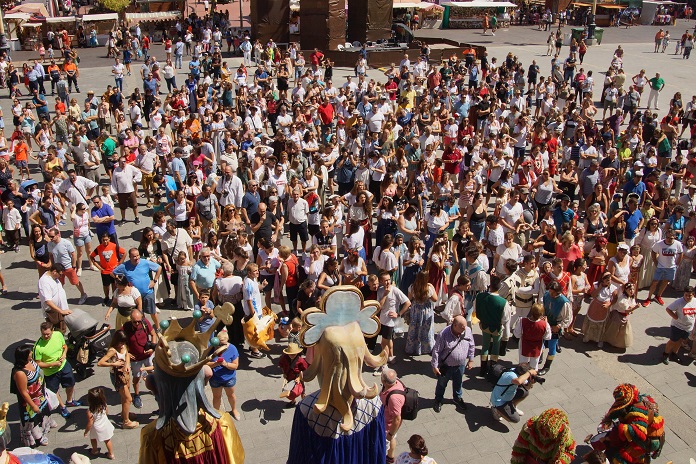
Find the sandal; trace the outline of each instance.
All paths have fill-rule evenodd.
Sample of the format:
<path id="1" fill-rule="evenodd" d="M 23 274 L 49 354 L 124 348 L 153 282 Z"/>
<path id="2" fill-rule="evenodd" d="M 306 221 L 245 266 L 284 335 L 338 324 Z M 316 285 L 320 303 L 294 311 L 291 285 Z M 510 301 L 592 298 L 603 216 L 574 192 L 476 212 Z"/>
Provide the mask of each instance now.
<path id="1" fill-rule="evenodd" d="M 231 415 L 236 421 L 240 421 L 241 418 L 239 412 L 233 411 Z"/>
<path id="2" fill-rule="evenodd" d="M 134 429 L 140 426 L 139 422 L 134 421 L 130 421 L 126 423 L 125 423 L 122 425 L 122 429 Z"/>
<path id="3" fill-rule="evenodd" d="M 95 449 L 97 450 L 92 449 L 91 451 L 90 449 L 90 454 L 93 456 L 99 456 L 100 454 L 100 448 Z"/>
<path id="4" fill-rule="evenodd" d="M 106 454 L 106 457 L 110 460 L 115 460 L 115 455 L 113 454 Z"/>

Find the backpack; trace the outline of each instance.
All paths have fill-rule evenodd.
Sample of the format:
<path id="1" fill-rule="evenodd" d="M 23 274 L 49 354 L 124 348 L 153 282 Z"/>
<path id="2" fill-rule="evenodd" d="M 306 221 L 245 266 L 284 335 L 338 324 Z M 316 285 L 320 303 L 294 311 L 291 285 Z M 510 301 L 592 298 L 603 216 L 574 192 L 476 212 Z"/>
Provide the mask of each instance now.
<path id="1" fill-rule="evenodd" d="M 405 400 L 401 410 L 401 417 L 405 420 L 415 420 L 418 414 L 419 406 L 419 394 L 417 390 L 409 388 L 404 385 L 404 390 L 393 390 L 388 393 L 385 399 L 385 405 L 387 405 L 390 397 L 394 394 L 399 394 L 404 396 Z"/>

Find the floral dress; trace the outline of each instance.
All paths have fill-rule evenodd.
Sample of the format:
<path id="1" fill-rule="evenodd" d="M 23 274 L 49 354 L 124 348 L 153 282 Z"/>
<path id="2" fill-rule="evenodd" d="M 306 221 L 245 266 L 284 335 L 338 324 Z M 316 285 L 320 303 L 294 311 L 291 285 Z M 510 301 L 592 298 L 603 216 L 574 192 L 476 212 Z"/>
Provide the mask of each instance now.
<path id="1" fill-rule="evenodd" d="M 409 309 L 410 313 L 410 321 L 407 336 L 405 351 L 408 355 L 413 355 L 430 354 L 435 343 L 434 330 L 434 313 L 435 303 L 430 299 L 436 292 L 431 288 L 429 288 L 428 298 L 423 302 L 418 302 L 412 298 L 412 303 Z"/>
<path id="2" fill-rule="evenodd" d="M 691 274 L 693 267 L 694 258 L 696 257 L 696 247 L 684 251 L 681 261 L 677 269 L 674 280 L 672 285 L 675 290 L 682 291 L 690 282 Z"/>

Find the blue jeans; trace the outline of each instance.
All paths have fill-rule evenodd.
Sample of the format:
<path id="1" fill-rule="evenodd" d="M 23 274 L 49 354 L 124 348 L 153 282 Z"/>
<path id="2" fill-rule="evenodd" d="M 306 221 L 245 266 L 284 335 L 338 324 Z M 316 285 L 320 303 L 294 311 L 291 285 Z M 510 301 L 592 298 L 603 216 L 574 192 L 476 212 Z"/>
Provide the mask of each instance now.
<path id="1" fill-rule="evenodd" d="M 123 78 L 115 78 L 115 86 L 118 87 L 121 92 L 123 91 Z"/>
<path id="2" fill-rule="evenodd" d="M 182 59 L 183 55 L 177 54 L 175 54 L 175 59 L 174 66 L 179 69 L 182 69 Z"/>
<path id="3" fill-rule="evenodd" d="M 442 403 L 447 384 L 451 379 L 452 383 L 453 398 L 456 400 L 461 398 L 462 394 L 462 386 L 463 376 L 465 369 L 465 365 L 461 365 L 459 366 L 449 367 L 446 373 L 438 377 L 435 393 L 435 401 L 438 403 Z"/>

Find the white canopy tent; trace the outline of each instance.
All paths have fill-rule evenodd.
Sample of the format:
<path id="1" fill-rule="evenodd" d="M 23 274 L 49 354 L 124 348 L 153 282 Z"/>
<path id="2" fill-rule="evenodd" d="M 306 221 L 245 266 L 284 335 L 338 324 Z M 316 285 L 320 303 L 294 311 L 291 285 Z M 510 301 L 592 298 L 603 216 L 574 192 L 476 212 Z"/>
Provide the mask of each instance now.
<path id="1" fill-rule="evenodd" d="M 458 1 L 449 1 L 441 2 L 439 6 L 445 7 L 449 6 L 450 7 L 473 8 L 487 8 L 510 7 L 517 7 L 517 4 L 507 1 L 476 0 L 462 2 Z"/>
<path id="2" fill-rule="evenodd" d="M 126 21 L 130 22 L 149 21 L 165 21 L 178 19 L 180 16 L 180 11 L 168 11 L 164 12 L 135 13 L 125 13 Z"/>

